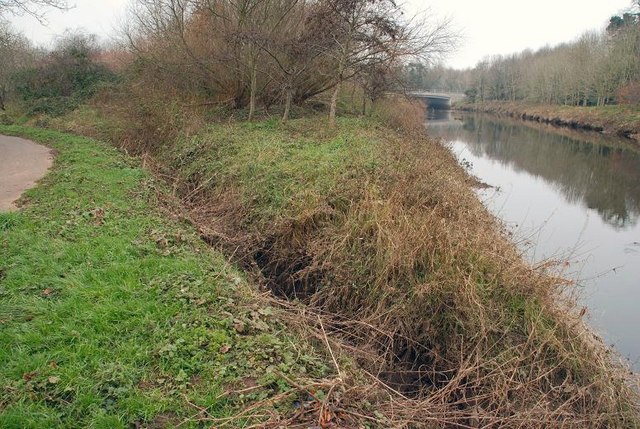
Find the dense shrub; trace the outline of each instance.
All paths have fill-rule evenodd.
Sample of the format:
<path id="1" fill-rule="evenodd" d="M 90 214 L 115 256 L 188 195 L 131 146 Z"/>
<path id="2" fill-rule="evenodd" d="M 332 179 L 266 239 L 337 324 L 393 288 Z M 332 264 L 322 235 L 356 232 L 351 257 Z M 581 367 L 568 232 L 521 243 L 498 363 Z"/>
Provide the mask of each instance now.
<path id="1" fill-rule="evenodd" d="M 633 82 L 624 86 L 617 91 L 618 99 L 621 104 L 638 105 L 640 104 L 640 82 Z"/>
<path id="2" fill-rule="evenodd" d="M 58 116 L 77 107 L 79 103 L 93 95 L 99 83 L 115 80 L 115 74 L 106 67 L 95 60 L 97 49 L 94 37 L 81 34 L 68 34 L 59 42 L 54 50 L 34 66 L 18 72 L 14 77 L 14 81 L 17 93 L 27 105 L 29 114 L 43 113 L 52 116 Z"/>

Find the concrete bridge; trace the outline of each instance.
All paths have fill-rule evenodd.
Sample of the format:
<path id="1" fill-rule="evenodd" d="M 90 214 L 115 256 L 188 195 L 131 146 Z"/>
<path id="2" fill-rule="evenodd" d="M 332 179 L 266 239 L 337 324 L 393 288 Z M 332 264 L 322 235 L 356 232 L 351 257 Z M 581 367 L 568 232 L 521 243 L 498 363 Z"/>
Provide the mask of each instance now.
<path id="1" fill-rule="evenodd" d="M 440 110 L 447 110 L 451 108 L 452 102 L 461 101 L 466 95 L 459 93 L 452 93 L 433 91 L 414 91 L 407 94 L 413 98 L 422 99 L 426 103 L 428 108 Z"/>

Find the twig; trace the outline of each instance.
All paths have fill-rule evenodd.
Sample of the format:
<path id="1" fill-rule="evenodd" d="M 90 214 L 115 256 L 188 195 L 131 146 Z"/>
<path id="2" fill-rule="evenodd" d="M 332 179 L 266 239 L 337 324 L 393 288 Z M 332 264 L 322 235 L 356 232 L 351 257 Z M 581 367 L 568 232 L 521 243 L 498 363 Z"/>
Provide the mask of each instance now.
<path id="1" fill-rule="evenodd" d="M 329 351 L 337 371 L 340 380 L 344 379 L 341 371 L 337 361 L 331 347 L 325 330 L 321 319 L 319 315 L 317 315 L 318 320 L 324 337 L 324 340 Z"/>

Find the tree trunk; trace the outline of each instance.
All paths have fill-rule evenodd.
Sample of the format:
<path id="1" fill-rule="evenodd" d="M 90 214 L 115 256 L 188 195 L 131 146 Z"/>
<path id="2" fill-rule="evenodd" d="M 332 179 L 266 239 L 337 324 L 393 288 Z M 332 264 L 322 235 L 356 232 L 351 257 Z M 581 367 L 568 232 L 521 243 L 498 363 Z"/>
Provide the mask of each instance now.
<path id="1" fill-rule="evenodd" d="M 283 112 L 282 122 L 285 122 L 289 120 L 289 117 L 292 100 L 293 95 L 292 94 L 292 90 L 288 88 L 286 91 L 286 95 L 284 113 Z"/>
<path id="2" fill-rule="evenodd" d="M 329 123 L 331 127 L 335 127 L 336 125 L 336 119 L 337 103 L 339 92 L 340 91 L 342 82 L 340 81 L 335 87 L 332 95 L 330 107 L 329 119 Z"/>
<path id="3" fill-rule="evenodd" d="M 0 86 L 0 110 L 4 111 L 6 110 L 5 105 L 6 89 L 4 86 Z"/>
<path id="4" fill-rule="evenodd" d="M 248 121 L 252 121 L 254 117 L 255 113 L 256 102 L 257 80 L 257 61 L 254 59 L 252 66 L 251 75 L 250 101 L 250 105 L 249 112 Z"/>

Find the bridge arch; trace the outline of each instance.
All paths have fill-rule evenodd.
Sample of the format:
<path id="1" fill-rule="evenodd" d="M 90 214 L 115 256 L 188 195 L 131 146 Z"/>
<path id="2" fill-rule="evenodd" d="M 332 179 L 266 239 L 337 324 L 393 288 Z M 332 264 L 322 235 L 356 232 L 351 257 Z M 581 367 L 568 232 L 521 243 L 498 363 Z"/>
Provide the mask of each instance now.
<path id="1" fill-rule="evenodd" d="M 465 96 L 463 94 L 459 94 L 439 93 L 427 91 L 420 92 L 416 91 L 408 93 L 410 97 L 419 99 L 423 100 L 426 104 L 428 108 L 432 109 L 441 110 L 450 110 L 453 102 L 461 99 Z"/>

